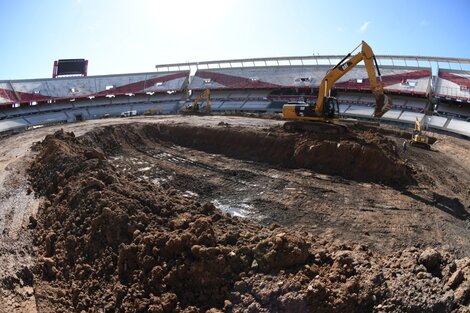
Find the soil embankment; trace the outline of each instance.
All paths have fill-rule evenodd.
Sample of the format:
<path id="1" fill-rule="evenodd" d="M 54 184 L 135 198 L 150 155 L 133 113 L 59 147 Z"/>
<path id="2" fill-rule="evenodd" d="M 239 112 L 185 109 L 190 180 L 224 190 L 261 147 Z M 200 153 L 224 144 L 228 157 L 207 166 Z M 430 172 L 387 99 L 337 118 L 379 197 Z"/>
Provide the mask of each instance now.
<path id="1" fill-rule="evenodd" d="M 331 175 L 335 175 L 354 180 L 379 182 L 398 187 L 413 183 L 413 178 L 410 170 L 399 157 L 396 144 L 379 133 L 368 131 L 355 131 L 342 136 L 290 133 L 285 132 L 279 128 L 275 128 L 265 131 L 258 131 L 236 127 L 200 127 L 188 125 L 146 124 L 135 126 L 122 126 L 106 127 L 90 135 L 94 144 L 100 146 L 104 151 L 115 152 L 122 144 L 133 146 L 141 149 L 146 147 L 149 142 L 162 141 L 210 153 L 221 154 L 238 159 L 254 161 L 292 168 L 302 168 L 311 169 L 317 172 Z"/>
<path id="2" fill-rule="evenodd" d="M 209 203 L 203 204 L 186 197 L 173 188 L 161 187 L 141 179 L 132 173 L 123 173 L 108 160 L 108 156 L 129 145 L 142 149 L 147 141 L 161 140 L 214 153 L 291 167 L 303 167 L 352 179 L 374 181 L 402 187 L 414 181 L 393 147 L 388 150 L 380 147 L 384 139 L 365 133 L 355 139 L 345 138 L 339 141 L 311 138 L 273 132 L 260 134 L 223 129 L 215 132 L 194 129 L 183 126 L 146 125 L 107 128 L 88 134 L 82 139 L 61 131 L 49 136 L 37 147 L 40 152 L 30 171 L 32 186 L 46 200 L 39 209 L 36 242 L 40 259 L 36 269 L 35 294 L 39 312 L 75 311 L 202 312 L 208 310 L 234 312 L 408 312 L 465 312 L 470 300 L 470 260 L 465 258 L 458 260 L 448 253 L 431 249 L 408 248 L 386 256 L 376 255 L 364 245 L 346 241 L 333 243 L 307 233 L 294 231 L 277 226 L 265 227 L 251 221 L 234 217 L 222 212 Z M 342 160 L 334 160 L 330 155 L 340 150 Z M 134 126 L 143 131 L 132 131 Z M 370 170 L 365 173 L 368 162 Z"/>

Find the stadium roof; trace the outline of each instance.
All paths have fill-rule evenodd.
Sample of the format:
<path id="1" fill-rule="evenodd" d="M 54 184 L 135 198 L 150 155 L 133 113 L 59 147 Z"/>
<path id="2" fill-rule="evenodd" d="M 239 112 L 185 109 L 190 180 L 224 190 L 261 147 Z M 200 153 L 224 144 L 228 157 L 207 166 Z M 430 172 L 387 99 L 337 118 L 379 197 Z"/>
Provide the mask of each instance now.
<path id="1" fill-rule="evenodd" d="M 334 65 L 340 60 L 344 58 L 344 55 L 315 55 L 313 56 L 297 56 L 277 57 L 238 59 L 219 60 L 213 61 L 192 62 L 161 64 L 155 66 L 158 71 L 168 71 L 178 69 L 178 70 L 187 69 L 192 67 L 209 69 L 215 68 L 263 66 L 300 65 L 326 65 L 324 64 Z M 461 70 L 466 69 L 470 63 L 470 59 L 466 58 L 437 57 L 427 56 L 414 56 L 392 55 L 377 55 L 376 57 L 380 65 L 385 65 L 429 67 L 434 64 L 441 68 L 444 67 L 452 68 L 450 64 L 458 65 Z M 466 66 L 463 69 L 462 65 Z M 412 62 L 412 64 L 407 63 Z"/>

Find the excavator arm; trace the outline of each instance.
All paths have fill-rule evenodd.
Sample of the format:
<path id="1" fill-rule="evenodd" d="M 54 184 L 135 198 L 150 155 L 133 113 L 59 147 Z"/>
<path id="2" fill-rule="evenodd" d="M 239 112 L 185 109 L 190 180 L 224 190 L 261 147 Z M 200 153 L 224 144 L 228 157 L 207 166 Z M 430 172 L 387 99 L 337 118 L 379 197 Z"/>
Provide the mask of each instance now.
<path id="1" fill-rule="evenodd" d="M 377 80 L 377 74 L 380 79 L 380 71 L 377 65 L 374 54 L 370 46 L 366 42 L 362 41 L 361 45 L 362 45 L 361 51 L 355 55 L 351 56 L 351 52 L 334 67 L 330 70 L 322 80 L 319 89 L 319 94 L 315 108 L 315 112 L 319 113 L 323 112 L 325 101 L 330 95 L 333 85 L 359 63 L 364 61 L 372 92 L 376 99 L 376 105 L 374 113 L 374 117 L 380 117 L 390 109 L 392 105 L 391 99 L 384 94 L 384 86 L 383 82 Z"/>
<path id="2" fill-rule="evenodd" d="M 372 92 L 375 96 L 376 104 L 374 112 L 374 117 L 382 117 L 392 106 L 391 98 L 384 94 L 384 83 L 376 78 L 380 77 L 380 72 L 372 50 L 366 42 L 362 41 L 362 43 L 346 56 L 334 67 L 328 71 L 320 83 L 318 97 L 314 106 L 306 103 L 288 103 L 284 105 L 282 111 L 284 119 L 303 121 L 332 122 L 336 119 L 339 114 L 339 105 L 337 99 L 331 96 L 331 90 L 335 83 L 359 63 L 364 61 Z M 360 46 L 362 46 L 360 52 L 354 55 L 351 54 Z M 292 124 L 287 124 L 287 126 L 292 126 Z"/>

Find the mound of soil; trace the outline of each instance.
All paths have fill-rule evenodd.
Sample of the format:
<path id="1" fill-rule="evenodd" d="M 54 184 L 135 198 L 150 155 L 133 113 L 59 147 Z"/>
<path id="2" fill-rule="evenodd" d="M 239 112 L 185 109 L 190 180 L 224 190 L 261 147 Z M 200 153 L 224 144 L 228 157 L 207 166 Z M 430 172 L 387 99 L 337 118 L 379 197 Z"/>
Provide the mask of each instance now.
<path id="1" fill-rule="evenodd" d="M 202 204 L 184 197 L 172 188 L 160 188 L 133 175 L 123 174 L 110 164 L 106 154 L 114 149 L 110 144 L 106 150 L 92 147 L 93 138 L 100 138 L 96 143 L 102 147 L 113 141 L 98 132 L 87 135 L 85 140 L 61 131 L 47 137 L 38 147 L 40 153 L 30 169 L 31 182 L 36 192 L 46 199 L 38 212 L 38 220 L 35 229 L 39 258 L 35 273 L 35 293 L 39 312 L 78 312 L 83 311 L 128 312 L 365 312 L 374 310 L 384 312 L 464 312 L 470 301 L 470 259 L 457 260 L 443 251 L 410 249 L 388 256 L 375 256 L 363 245 L 352 243 L 328 243 L 307 233 L 300 233 L 274 226 L 269 228 L 222 213 L 210 203 Z M 120 136 L 130 136 L 120 144 L 139 143 L 149 139 L 121 131 Z"/>
<path id="2" fill-rule="evenodd" d="M 396 187 L 400 187 L 414 183 L 412 172 L 400 158 L 398 154 L 396 143 L 386 138 L 378 132 L 357 130 L 341 137 L 328 135 L 321 136 L 307 133 L 286 133 L 280 128 L 263 131 L 237 127 L 199 127 L 188 125 L 145 124 L 121 125 L 105 127 L 100 131 L 94 133 L 90 141 L 99 146 L 105 151 L 112 152 L 117 152 L 123 144 L 131 145 L 137 149 L 143 150 L 147 146 L 146 142 L 162 141 L 210 153 L 220 154 L 239 159 L 261 162 L 283 167 L 311 169 L 319 173 L 334 175 L 359 181 L 378 182 Z"/>

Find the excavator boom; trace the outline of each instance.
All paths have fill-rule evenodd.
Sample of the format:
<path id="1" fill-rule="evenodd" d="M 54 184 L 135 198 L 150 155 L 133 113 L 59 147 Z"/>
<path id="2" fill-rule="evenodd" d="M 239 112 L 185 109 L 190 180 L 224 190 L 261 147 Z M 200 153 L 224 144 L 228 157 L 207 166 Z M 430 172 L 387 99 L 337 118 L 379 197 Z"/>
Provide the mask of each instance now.
<path id="1" fill-rule="evenodd" d="M 361 52 L 355 55 L 351 56 L 351 52 L 334 67 L 330 70 L 322 80 L 319 89 L 319 94 L 315 111 L 319 113 L 323 111 L 323 107 L 325 99 L 330 96 L 331 90 L 334 84 L 342 77 L 346 74 L 360 62 L 364 61 L 372 92 L 376 99 L 376 105 L 374 113 L 374 116 L 380 117 L 391 108 L 391 101 L 389 97 L 384 94 L 384 86 L 383 82 L 377 80 L 377 75 L 380 79 L 380 71 L 376 63 L 374 54 L 370 46 L 366 42 L 362 41 L 361 46 L 362 44 Z"/>
<path id="2" fill-rule="evenodd" d="M 362 40 L 361 47 L 361 51 L 353 56 L 351 52 L 334 67 L 328 71 L 320 83 L 317 101 L 314 107 L 307 104 L 286 104 L 283 108 L 283 116 L 285 119 L 298 120 L 305 120 L 325 122 L 332 122 L 338 117 L 339 113 L 337 100 L 331 96 L 331 92 L 333 85 L 359 63 L 363 60 L 367 72 L 372 92 L 375 96 L 376 104 L 374 112 L 374 117 L 382 117 L 392 106 L 392 102 L 389 96 L 384 94 L 384 86 L 383 82 L 378 80 L 378 76 L 380 80 L 380 71 L 377 65 L 373 51 L 367 43 Z"/>

